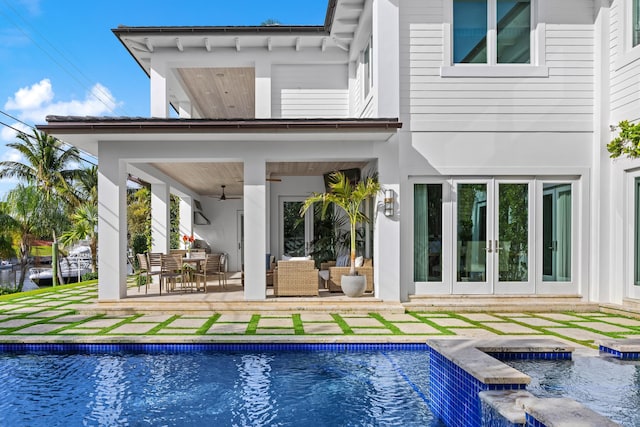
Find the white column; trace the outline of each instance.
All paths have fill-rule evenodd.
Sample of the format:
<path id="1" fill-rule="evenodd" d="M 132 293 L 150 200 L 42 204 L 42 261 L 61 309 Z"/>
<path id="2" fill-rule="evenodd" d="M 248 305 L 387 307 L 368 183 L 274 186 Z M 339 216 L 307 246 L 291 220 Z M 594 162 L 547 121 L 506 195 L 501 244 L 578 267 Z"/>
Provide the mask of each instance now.
<path id="1" fill-rule="evenodd" d="M 375 0 L 373 4 L 373 69 L 373 87 L 375 91 L 376 109 L 376 116 L 391 118 L 399 116 L 400 77 L 399 68 L 400 61 L 399 54 L 400 39 L 399 26 L 399 0 Z"/>
<path id="2" fill-rule="evenodd" d="M 100 273 L 98 283 L 98 297 L 99 301 L 118 300 L 126 297 L 127 288 L 126 277 L 127 260 L 126 256 L 127 244 L 126 181 L 127 176 L 125 167 L 119 160 L 104 153 L 100 152 L 100 162 L 98 172 L 98 228 L 100 236 L 98 248 L 98 268 Z"/>
<path id="3" fill-rule="evenodd" d="M 255 62 L 255 118 L 272 118 L 271 92 L 271 64 L 264 62 Z"/>
<path id="4" fill-rule="evenodd" d="M 400 263 L 401 257 L 400 234 L 401 230 L 400 225 L 401 199 L 400 176 L 398 162 L 399 135 L 395 135 L 388 142 L 379 144 L 377 150 L 379 180 L 383 190 L 393 190 L 395 198 L 395 210 L 394 215 L 388 217 L 384 215 L 384 194 L 379 195 L 376 205 L 379 209 L 375 217 L 374 244 L 374 259 L 375 293 L 376 297 L 388 301 L 399 301 L 406 299 L 405 290 L 401 289 Z"/>
<path id="5" fill-rule="evenodd" d="M 266 206 L 266 198 L 265 179 L 266 167 L 265 160 L 260 158 L 245 158 L 244 170 L 244 264 L 245 300 L 262 300 L 266 299 Z"/>
<path id="6" fill-rule="evenodd" d="M 151 63 L 150 78 L 150 113 L 151 117 L 160 118 L 169 118 L 168 86 L 167 73 L 167 67 L 164 61 L 160 62 L 152 59 Z"/>
<path id="7" fill-rule="evenodd" d="M 165 184 L 151 184 L 151 226 L 152 248 L 152 252 L 161 252 L 167 254 L 170 248 L 170 193 L 169 186 Z"/>
<path id="8" fill-rule="evenodd" d="M 180 236 L 187 235 L 189 236 L 193 234 L 193 202 L 191 197 L 180 198 L 179 211 L 179 230 Z"/>

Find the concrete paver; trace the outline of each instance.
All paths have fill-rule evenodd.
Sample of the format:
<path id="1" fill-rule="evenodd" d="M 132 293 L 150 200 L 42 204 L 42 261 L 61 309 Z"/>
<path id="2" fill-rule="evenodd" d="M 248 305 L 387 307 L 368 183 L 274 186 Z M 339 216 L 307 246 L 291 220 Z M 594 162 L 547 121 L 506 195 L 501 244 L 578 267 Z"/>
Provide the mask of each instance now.
<path id="1" fill-rule="evenodd" d="M 502 336 L 526 336 L 539 337 L 544 334 L 558 334 L 553 338 L 570 343 L 585 342 L 593 347 L 592 340 L 620 336 L 636 336 L 640 331 L 640 319 L 597 312 L 581 313 L 563 313 L 459 312 L 457 317 L 448 312 L 393 313 L 380 312 L 381 321 L 374 315 L 363 313 L 339 314 L 335 315 L 330 312 L 295 311 L 282 314 L 260 311 L 186 314 L 179 311 L 163 310 L 161 314 L 125 315 L 113 315 L 98 318 L 91 314 L 81 314 L 87 303 L 96 303 L 96 285 L 85 285 L 71 289 L 15 298 L 0 302 L 0 339 L 55 341 L 57 336 L 72 340 L 99 340 L 102 335 L 112 342 L 120 336 L 145 342 L 177 342 L 182 336 L 186 340 L 228 340 L 242 342 L 270 342 L 274 341 L 305 342 L 305 336 L 316 342 L 339 340 L 365 342 L 424 342 L 428 337 L 447 336 L 447 332 L 463 337 L 480 338 L 495 337 L 498 330 Z M 212 319 L 216 320 L 203 337 L 197 332 Z M 302 323 L 303 335 L 293 327 L 296 314 Z M 347 324 L 352 333 L 345 334 L 336 318 Z M 249 326 L 255 315 L 258 320 L 255 331 Z"/>

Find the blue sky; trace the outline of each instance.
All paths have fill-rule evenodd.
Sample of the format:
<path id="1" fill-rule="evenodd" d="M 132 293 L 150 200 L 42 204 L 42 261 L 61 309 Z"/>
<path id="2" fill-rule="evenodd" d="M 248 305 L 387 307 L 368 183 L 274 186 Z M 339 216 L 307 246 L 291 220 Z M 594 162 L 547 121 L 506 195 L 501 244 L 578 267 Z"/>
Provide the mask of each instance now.
<path id="1" fill-rule="evenodd" d="M 149 81 L 145 74 L 130 56 L 110 30 L 120 25 L 138 26 L 257 25 L 268 19 L 274 19 L 285 25 L 323 25 L 328 0 L 238 0 L 230 1 L 218 0 L 178 1 L 172 0 L 107 0 L 98 1 L 76 0 L 0 0 L 0 110 L 30 125 L 43 124 L 47 115 L 149 116 Z M 15 140 L 15 131 L 0 125 L 0 160 L 21 160 L 16 152 L 7 148 L 5 144 Z M 16 183 L 9 180 L 0 180 L 0 198 Z M 26 127 L 0 113 L 0 121 L 20 129 Z"/>

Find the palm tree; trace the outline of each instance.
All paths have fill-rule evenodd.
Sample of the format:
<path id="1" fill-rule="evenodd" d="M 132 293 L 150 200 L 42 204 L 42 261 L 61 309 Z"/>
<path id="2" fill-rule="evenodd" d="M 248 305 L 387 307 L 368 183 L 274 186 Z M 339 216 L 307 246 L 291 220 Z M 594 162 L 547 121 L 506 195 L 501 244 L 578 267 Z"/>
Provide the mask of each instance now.
<path id="1" fill-rule="evenodd" d="M 58 229 L 67 222 L 66 215 L 56 199 L 47 199 L 44 193 L 34 186 L 27 186 L 19 185 L 8 193 L 4 202 L 0 204 L 0 232 L 4 239 L 11 238 L 17 245 L 18 249 L 17 253 L 20 264 L 20 278 L 17 291 L 21 291 L 27 271 L 29 258 L 33 240 L 49 233 L 51 229 Z"/>
<path id="2" fill-rule="evenodd" d="M 7 161 L 0 161 L 0 178 L 15 178 L 25 181 L 29 184 L 37 185 L 47 198 L 51 198 L 54 194 L 71 196 L 75 198 L 75 193 L 72 188 L 72 182 L 78 175 L 77 163 L 81 161 L 78 150 L 74 147 L 63 149 L 61 141 L 49 135 L 34 130 L 33 135 L 29 135 L 20 132 L 17 136 L 19 141 L 6 144 L 7 146 L 16 150 L 24 157 L 25 162 Z"/>
<path id="3" fill-rule="evenodd" d="M 60 238 L 63 245 L 68 246 L 80 240 L 89 239 L 89 246 L 91 250 L 92 273 L 97 271 L 97 250 L 98 234 L 97 230 L 98 218 L 98 214 L 97 205 L 86 203 L 79 206 L 71 217 L 72 223 L 71 228 L 62 234 Z"/>
<path id="4" fill-rule="evenodd" d="M 329 178 L 329 183 L 330 191 L 323 193 L 315 193 L 305 200 L 300 212 L 302 216 L 315 202 L 322 202 L 322 216 L 325 216 L 328 208 L 332 203 L 342 209 L 348 217 L 350 226 L 350 270 L 349 275 L 355 275 L 356 241 L 356 228 L 358 223 L 370 221 L 369 219 L 360 209 L 363 202 L 368 199 L 375 196 L 381 190 L 381 186 L 375 177 L 368 177 L 354 185 L 350 181 L 344 173 L 340 172 L 333 172 Z"/>

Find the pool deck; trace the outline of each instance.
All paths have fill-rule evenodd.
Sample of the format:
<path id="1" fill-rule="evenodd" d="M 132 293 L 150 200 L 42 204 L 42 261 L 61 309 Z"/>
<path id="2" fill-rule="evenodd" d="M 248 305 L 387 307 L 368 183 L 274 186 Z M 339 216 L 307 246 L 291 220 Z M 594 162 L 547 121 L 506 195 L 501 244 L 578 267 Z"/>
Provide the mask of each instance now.
<path id="1" fill-rule="evenodd" d="M 344 305 L 354 302 L 327 299 L 325 308 L 321 311 L 311 309 L 304 300 L 293 300 L 281 310 L 274 310 L 272 305 L 245 304 L 245 310 L 184 310 L 185 304 L 177 302 L 160 310 L 134 312 L 98 309 L 96 283 L 55 288 L 47 292 L 15 294 L 0 299 L 0 342 L 9 343 L 204 343 L 208 342 L 287 343 L 423 343 L 430 338 L 554 338 L 586 351 L 596 351 L 600 340 L 635 338 L 640 335 L 640 319 L 597 311 L 575 312 L 510 312 L 416 311 L 398 312 L 397 306 L 376 305 L 374 301 L 363 301 L 361 310 L 347 310 Z"/>

